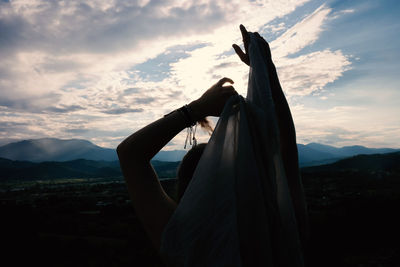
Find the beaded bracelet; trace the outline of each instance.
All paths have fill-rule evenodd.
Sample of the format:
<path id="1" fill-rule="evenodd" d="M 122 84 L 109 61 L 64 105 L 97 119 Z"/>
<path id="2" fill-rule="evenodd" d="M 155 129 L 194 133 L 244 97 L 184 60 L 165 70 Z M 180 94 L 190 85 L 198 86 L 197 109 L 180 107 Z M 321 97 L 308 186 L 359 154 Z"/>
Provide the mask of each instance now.
<path id="1" fill-rule="evenodd" d="M 191 146 L 192 144 L 192 147 L 197 145 L 197 141 L 195 136 L 197 127 L 197 120 L 193 117 L 193 113 L 189 106 L 188 105 L 184 105 L 184 106 L 165 115 L 163 116 L 165 117 L 169 116 L 171 114 L 176 111 L 180 113 L 183 117 L 185 120 L 185 127 L 187 127 L 187 134 L 184 146 L 185 150 L 187 145 L 188 140 Z M 194 125 L 194 130 L 193 128 Z"/>
<path id="2" fill-rule="evenodd" d="M 178 112 L 181 112 L 185 118 L 187 126 L 188 127 L 196 125 L 197 121 L 194 119 L 192 115 L 193 113 L 191 110 L 188 105 L 185 105 L 178 109 Z"/>
<path id="3" fill-rule="evenodd" d="M 187 105 L 185 105 L 180 108 L 175 110 L 163 116 L 165 117 L 169 116 L 171 114 L 176 111 L 180 113 L 184 118 L 186 126 L 186 127 L 190 127 L 196 125 L 197 122 L 196 119 L 194 119 L 192 115 L 193 113 L 189 106 Z"/>

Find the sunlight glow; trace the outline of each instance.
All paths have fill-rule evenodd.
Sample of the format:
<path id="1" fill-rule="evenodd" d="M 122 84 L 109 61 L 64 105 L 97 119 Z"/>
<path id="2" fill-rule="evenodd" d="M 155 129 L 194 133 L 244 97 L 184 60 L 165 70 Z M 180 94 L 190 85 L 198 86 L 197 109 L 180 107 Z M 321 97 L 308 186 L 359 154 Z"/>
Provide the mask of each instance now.
<path id="1" fill-rule="evenodd" d="M 156 1 L 142 0 L 129 3 L 117 0 L 66 1 L 37 0 L 33 1 L 18 0 L 0 3 L 0 22 L 7 21 L 1 37 L 0 55 L 3 64 L 0 68 L 0 123 L 8 126 L 0 131 L 0 139 L 49 137 L 86 139 L 108 147 L 114 147 L 127 135 L 169 112 L 201 96 L 203 92 L 224 76 L 234 80 L 234 88 L 245 97 L 249 68 L 241 62 L 230 46 L 234 43 L 242 46 L 242 40 L 238 26 L 242 23 L 251 31 L 259 31 L 270 44 L 274 61 L 285 93 L 289 100 L 301 140 L 309 140 L 333 142 L 330 136 L 337 135 L 336 144 L 351 142 L 351 138 L 356 138 L 362 143 L 372 146 L 383 143 L 384 138 L 399 146 L 399 142 L 385 134 L 378 133 L 358 122 L 366 119 L 353 114 L 366 112 L 365 108 L 352 103 L 336 104 L 339 96 L 332 86 L 344 79 L 347 72 L 357 69 L 365 60 L 358 55 L 352 55 L 347 48 L 319 42 L 324 34 L 334 32 L 333 24 L 358 13 L 358 8 L 349 4 L 341 9 L 318 0 L 242 1 L 206 0 L 198 1 L 184 0 Z M 382 117 L 388 110 L 375 106 L 378 128 L 397 135 L 400 124 L 397 120 Z M 166 149 L 180 149 L 186 136 L 183 131 Z M 321 109 L 315 99 L 325 102 L 329 107 L 320 117 Z M 370 100 L 375 98 L 361 90 L 351 96 L 363 95 Z M 198 137 L 203 141 L 207 141 L 208 135 L 199 133 Z M 303 101 L 310 99 L 317 104 L 310 106 Z M 379 103 L 389 98 L 382 94 Z M 313 127 L 306 126 L 313 120 Z M 396 109 L 392 102 L 391 112 Z M 387 124 L 392 123 L 393 130 Z M 392 90 L 393 85 L 385 90 Z"/>

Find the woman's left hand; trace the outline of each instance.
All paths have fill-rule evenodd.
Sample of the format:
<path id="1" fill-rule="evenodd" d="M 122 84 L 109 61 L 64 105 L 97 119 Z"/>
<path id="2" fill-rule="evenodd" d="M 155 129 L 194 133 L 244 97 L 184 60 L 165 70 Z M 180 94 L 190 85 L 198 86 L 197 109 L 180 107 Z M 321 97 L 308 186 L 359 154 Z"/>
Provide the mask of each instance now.
<path id="1" fill-rule="evenodd" d="M 208 116 L 220 116 L 226 102 L 230 96 L 238 94 L 237 93 L 233 86 L 229 85 L 230 86 L 222 86 L 226 83 L 234 84 L 233 80 L 225 77 L 220 80 L 214 85 L 210 88 L 198 99 L 190 103 L 189 106 L 194 113 L 195 117 L 199 120 Z"/>

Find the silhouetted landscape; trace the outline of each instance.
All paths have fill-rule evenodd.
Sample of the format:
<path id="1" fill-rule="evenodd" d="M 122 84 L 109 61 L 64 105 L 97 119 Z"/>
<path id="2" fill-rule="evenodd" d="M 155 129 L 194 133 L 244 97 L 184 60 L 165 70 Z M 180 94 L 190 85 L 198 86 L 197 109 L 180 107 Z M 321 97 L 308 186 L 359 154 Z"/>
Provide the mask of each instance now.
<path id="1" fill-rule="evenodd" d="M 114 149 L 100 147 L 86 140 L 78 139 L 72 139 L 66 140 L 54 138 L 42 138 L 40 139 L 34 139 L 18 141 L 7 144 L 0 147 L 0 158 L 4 158 L 17 161 L 45 162 L 46 161 L 70 161 L 78 159 L 83 159 L 97 161 L 118 161 L 117 155 Z M 361 154 L 368 154 L 387 153 L 399 151 L 399 149 L 385 148 L 369 148 L 362 146 L 353 146 L 337 147 L 315 143 L 305 144 L 297 144 L 298 149 L 300 166 L 312 166 L 331 163 L 341 159 Z M 186 152 L 185 150 L 172 150 L 168 151 L 161 151 L 152 159 L 159 161 L 174 162 L 181 161 Z"/>
<path id="2" fill-rule="evenodd" d="M 2 236 L 5 244 L 4 255 L 16 265 L 23 264 L 37 264 L 46 266 L 164 266 L 147 238 L 141 225 L 136 216 L 120 171 L 118 161 L 99 161 L 83 159 L 37 162 L 13 160 L 2 158 L 0 162 L 0 202 L 2 218 Z M 400 204 L 400 152 L 353 156 L 328 164 L 302 168 L 302 177 L 306 195 L 310 220 L 311 233 L 309 243 L 305 253 L 307 266 L 400 266 L 399 226 L 400 222 L 396 212 Z M 156 160 L 152 163 L 167 193 L 173 197 L 175 193 L 175 175 L 179 162 L 165 162 Z"/>
<path id="3" fill-rule="evenodd" d="M 395 211 L 400 207 L 400 152 L 394 153 L 370 155 L 361 155 L 339 161 L 333 164 L 303 168 L 302 173 L 309 213 L 311 234 L 307 256 L 308 266 L 400 266 L 400 247 L 398 243 L 400 236 L 400 220 Z"/>
<path id="4" fill-rule="evenodd" d="M 2 241 L 0 267 L 165 266 L 147 236 L 138 214 L 155 242 L 164 234 L 165 257 L 172 261 L 185 261 L 187 267 L 208 267 L 213 264 L 246 267 L 301 267 L 304 252 L 305 267 L 400 267 L 400 220 L 397 211 L 400 207 L 400 0 L 329 0 L 242 0 L 238 1 L 188 0 L 112 0 L 69 1 L 61 0 L 0 0 L 0 237 Z M 189 188 L 174 217 L 169 211 L 175 207 L 164 194 L 179 198 Z M 188 183 L 203 150 L 205 156 L 190 187 Z M 205 151 L 201 145 L 187 154 L 193 146 L 207 141 L 211 143 Z M 310 235 L 306 241 L 307 215 L 309 215 Z M 301 231 L 297 241 L 296 224 Z M 130 182 L 128 190 L 123 172 Z M 182 181 L 176 178 L 178 170 Z"/>
<path id="5" fill-rule="evenodd" d="M 0 182 L 9 182 L 13 184 L 18 181 L 26 181 L 49 180 L 75 178 L 103 178 L 118 177 L 122 176 L 119 164 L 119 161 L 97 161 L 80 159 L 62 162 L 52 161 L 36 163 L 27 161 L 16 161 L 0 158 Z M 160 176 L 164 178 L 171 178 L 175 177 L 175 171 L 179 163 L 180 162 L 166 162 L 153 160 L 152 165 Z"/>

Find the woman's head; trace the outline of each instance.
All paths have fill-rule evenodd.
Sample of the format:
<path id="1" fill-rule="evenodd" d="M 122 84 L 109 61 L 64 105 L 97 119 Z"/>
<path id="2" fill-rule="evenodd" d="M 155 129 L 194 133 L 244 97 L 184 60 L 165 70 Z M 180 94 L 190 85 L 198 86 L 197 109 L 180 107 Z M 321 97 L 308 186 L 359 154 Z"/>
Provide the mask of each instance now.
<path id="1" fill-rule="evenodd" d="M 191 180 L 198 163 L 200 159 L 207 144 L 206 143 L 202 143 L 195 146 L 190 150 L 187 153 L 182 160 L 179 166 L 177 174 L 178 181 L 177 182 L 177 202 L 179 202 L 183 195 L 188 185 Z"/>

